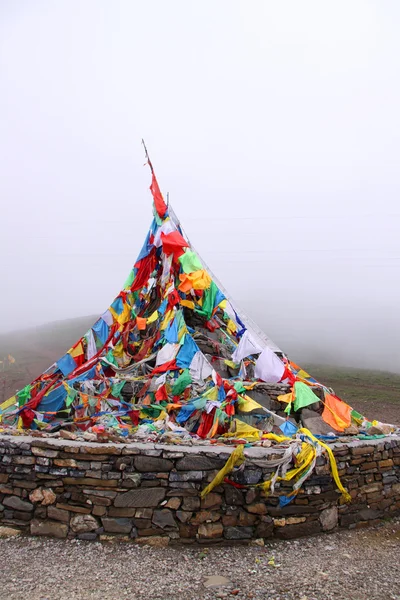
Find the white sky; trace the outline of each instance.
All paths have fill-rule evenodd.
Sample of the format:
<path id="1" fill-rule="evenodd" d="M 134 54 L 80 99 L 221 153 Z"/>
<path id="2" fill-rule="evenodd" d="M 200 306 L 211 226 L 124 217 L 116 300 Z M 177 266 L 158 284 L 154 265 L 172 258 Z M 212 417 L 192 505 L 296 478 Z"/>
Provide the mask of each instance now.
<path id="1" fill-rule="evenodd" d="M 119 290 L 138 253 L 151 220 L 150 178 L 140 142 L 144 136 L 163 192 L 167 193 L 190 239 L 241 306 L 285 349 L 337 361 L 400 370 L 400 209 L 399 205 L 400 111 L 400 67 L 399 2 L 386 0 L 307 1 L 233 0 L 104 1 L 100 0 L 19 1 L 3 0 L 0 4 L 0 179 L 1 224 L 0 251 L 0 332 L 70 317 L 103 312 Z"/>

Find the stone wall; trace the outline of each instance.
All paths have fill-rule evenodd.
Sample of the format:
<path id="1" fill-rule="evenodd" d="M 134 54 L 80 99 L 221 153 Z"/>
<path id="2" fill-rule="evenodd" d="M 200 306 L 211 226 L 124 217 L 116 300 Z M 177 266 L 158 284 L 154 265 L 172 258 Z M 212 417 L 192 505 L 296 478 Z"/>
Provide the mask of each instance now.
<path id="1" fill-rule="evenodd" d="M 116 445 L 70 441 L 59 439 L 0 436 L 0 527 L 17 528 L 34 535 L 48 535 L 60 538 L 98 539 L 107 540 L 116 538 L 137 543 L 164 545 L 175 543 L 194 543 L 205 544 L 232 540 L 243 542 L 259 538 L 291 538 L 333 530 L 338 527 L 357 528 L 377 523 L 383 518 L 400 514 L 400 436 L 370 441 L 333 445 L 340 475 L 353 500 L 350 505 L 341 505 L 325 457 L 318 458 L 314 474 L 305 484 L 295 501 L 281 509 L 275 497 L 265 498 L 257 488 L 251 486 L 260 482 L 272 473 L 271 461 L 281 456 L 283 449 L 258 447 L 246 448 L 244 468 L 231 476 L 240 488 L 225 483 L 201 500 L 199 494 L 225 463 L 232 449 L 210 445 L 186 447 L 151 444 L 137 444 Z"/>

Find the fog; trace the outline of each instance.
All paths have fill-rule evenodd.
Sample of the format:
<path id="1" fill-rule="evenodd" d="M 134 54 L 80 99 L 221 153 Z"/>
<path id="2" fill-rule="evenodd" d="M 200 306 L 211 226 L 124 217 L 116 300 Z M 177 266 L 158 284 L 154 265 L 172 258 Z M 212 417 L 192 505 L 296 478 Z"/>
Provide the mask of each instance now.
<path id="1" fill-rule="evenodd" d="M 292 358 L 400 370 L 400 210 L 399 206 L 400 112 L 400 39 L 398 32 L 400 5 L 394 0 L 277 1 L 195 0 L 104 1 L 100 0 L 19 1 L 3 0 L 0 4 L 0 171 L 1 226 L 0 247 L 0 333 L 56 320 L 103 312 L 121 288 L 141 246 L 151 221 L 150 177 L 140 141 L 144 136 L 162 189 L 169 199 L 194 245 L 237 302 Z"/>

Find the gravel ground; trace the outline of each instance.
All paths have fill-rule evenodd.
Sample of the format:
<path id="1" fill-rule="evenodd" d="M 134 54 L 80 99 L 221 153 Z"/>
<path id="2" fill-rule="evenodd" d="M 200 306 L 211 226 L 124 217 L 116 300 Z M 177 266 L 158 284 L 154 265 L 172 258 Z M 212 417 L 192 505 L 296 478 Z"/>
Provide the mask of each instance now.
<path id="1" fill-rule="evenodd" d="M 0 540 L 0 597 L 9 600 L 90 600 L 112 600 L 149 598 L 156 600 L 234 598 L 281 600 L 357 600 L 400 600 L 400 518 L 375 528 L 349 531 L 292 541 L 274 541 L 263 547 L 249 546 L 197 548 L 190 547 L 160 548 L 141 547 L 124 543 L 112 544 L 32 538 L 9 538 Z M 205 584 L 208 576 L 221 576 L 230 580 L 225 587 L 208 588 Z"/>

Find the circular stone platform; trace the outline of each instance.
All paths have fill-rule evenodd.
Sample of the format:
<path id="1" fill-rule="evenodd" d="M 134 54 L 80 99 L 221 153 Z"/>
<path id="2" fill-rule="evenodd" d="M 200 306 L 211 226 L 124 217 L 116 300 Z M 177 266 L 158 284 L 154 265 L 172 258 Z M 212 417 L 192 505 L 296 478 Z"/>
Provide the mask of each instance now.
<path id="1" fill-rule="evenodd" d="M 400 514 L 400 434 L 380 439 L 332 444 L 341 480 L 352 496 L 352 503 L 342 505 L 325 456 L 318 458 L 314 473 L 305 483 L 294 501 L 281 509 L 277 497 L 266 497 L 256 485 L 269 477 L 274 470 L 273 461 L 281 457 L 285 449 L 278 446 L 245 448 L 245 464 L 231 476 L 235 484 L 223 483 L 201 500 L 200 493 L 226 462 L 234 448 L 214 445 L 189 446 L 135 443 L 121 444 L 103 444 L 51 438 L 0 435 L 0 530 L 14 528 L 35 535 L 92 540 L 121 540 L 162 546 L 179 543 L 207 544 L 230 541 L 244 542 L 262 538 L 293 538 L 341 528 L 358 528 Z"/>

